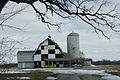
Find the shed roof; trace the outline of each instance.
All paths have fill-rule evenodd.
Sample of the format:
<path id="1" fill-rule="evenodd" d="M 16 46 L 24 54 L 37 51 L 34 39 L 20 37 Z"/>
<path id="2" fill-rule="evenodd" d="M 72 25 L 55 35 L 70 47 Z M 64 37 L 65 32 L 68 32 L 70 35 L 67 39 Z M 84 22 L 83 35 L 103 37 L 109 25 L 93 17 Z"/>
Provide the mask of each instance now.
<path id="1" fill-rule="evenodd" d="M 23 51 L 18 51 L 17 55 L 18 54 L 23 53 L 33 53 L 34 55 L 35 50 L 27 50 Z"/>

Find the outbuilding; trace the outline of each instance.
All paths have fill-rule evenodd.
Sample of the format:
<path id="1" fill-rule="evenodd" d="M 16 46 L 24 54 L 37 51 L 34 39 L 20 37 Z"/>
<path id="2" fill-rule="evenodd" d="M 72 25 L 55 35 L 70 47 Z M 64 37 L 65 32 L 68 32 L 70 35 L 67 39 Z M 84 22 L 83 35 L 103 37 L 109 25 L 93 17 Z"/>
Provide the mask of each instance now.
<path id="1" fill-rule="evenodd" d="M 35 50 L 28 50 L 24 51 L 18 51 L 17 56 L 18 64 L 18 68 L 34 68 L 34 65 L 33 56 L 35 52 Z"/>

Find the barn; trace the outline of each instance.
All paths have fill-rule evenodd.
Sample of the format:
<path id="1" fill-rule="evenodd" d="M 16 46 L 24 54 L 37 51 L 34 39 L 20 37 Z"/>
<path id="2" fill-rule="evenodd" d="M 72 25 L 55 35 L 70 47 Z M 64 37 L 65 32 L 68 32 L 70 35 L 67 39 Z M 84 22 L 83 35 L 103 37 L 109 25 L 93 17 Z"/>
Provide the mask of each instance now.
<path id="1" fill-rule="evenodd" d="M 67 47 L 68 53 L 63 52 L 59 45 L 53 40 L 52 41 L 51 36 L 48 36 L 44 41 L 39 44 L 36 50 L 32 50 L 18 51 L 17 55 L 18 63 L 18 68 L 36 68 L 51 67 L 72 67 L 76 65 L 76 66 L 91 65 L 91 63 L 92 59 L 85 58 L 83 52 L 82 53 L 79 49 L 79 35 L 80 34 L 76 33 L 73 32 L 69 34 L 67 38 Z"/>
<path id="2" fill-rule="evenodd" d="M 41 43 L 39 45 L 34 55 L 34 60 L 35 66 L 36 68 L 41 67 L 45 67 L 45 64 L 48 65 L 48 62 L 43 61 L 46 59 L 53 59 L 64 58 L 63 52 L 61 48 L 60 48 L 58 44 L 51 39 L 51 36 L 47 36 L 49 37 Z M 52 62 L 49 62 L 49 66 L 53 65 L 52 64 Z"/>
<path id="3" fill-rule="evenodd" d="M 48 38 L 44 40 L 44 41 L 40 43 L 37 49 L 38 50 L 30 50 L 22 51 L 18 51 L 17 56 L 18 64 L 18 68 L 35 68 L 48 67 L 52 67 L 52 64 L 54 64 L 50 61 L 45 61 L 45 59 L 55 59 L 64 58 L 64 55 L 62 50 L 57 43 L 52 40 L 50 35 L 49 37 L 48 35 Z"/>

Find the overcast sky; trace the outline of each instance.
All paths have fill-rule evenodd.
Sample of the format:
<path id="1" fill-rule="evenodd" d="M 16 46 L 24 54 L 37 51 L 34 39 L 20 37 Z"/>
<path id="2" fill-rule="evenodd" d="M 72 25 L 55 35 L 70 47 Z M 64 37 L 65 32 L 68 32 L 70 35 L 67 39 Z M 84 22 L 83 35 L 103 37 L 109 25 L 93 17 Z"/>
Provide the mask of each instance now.
<path id="1" fill-rule="evenodd" d="M 83 22 L 79 20 L 80 21 L 69 20 L 65 20 L 60 18 L 56 16 L 51 19 L 51 21 L 60 21 L 64 22 L 64 23 L 58 31 L 58 28 L 56 27 L 51 27 L 51 30 L 48 29 L 47 25 L 40 22 L 36 16 L 35 12 L 33 11 L 32 11 L 31 7 L 27 7 L 30 9 L 16 16 L 10 21 L 9 21 L 5 23 L 10 24 L 17 27 L 22 28 L 23 28 L 23 31 L 8 29 L 7 28 L 3 31 L 2 29 L 0 32 L 3 35 L 0 35 L 0 37 L 7 36 L 13 36 L 11 37 L 17 40 L 23 41 L 22 44 L 19 45 L 19 47 L 24 47 L 29 49 L 33 49 L 37 48 L 38 45 L 50 35 L 52 36 L 52 39 L 56 42 L 57 42 L 64 52 L 67 52 L 67 35 L 73 31 L 77 33 L 79 33 L 80 46 L 80 50 L 84 52 L 86 57 L 88 58 L 92 58 L 94 60 L 100 60 L 104 59 L 115 60 L 120 60 L 120 33 L 112 33 L 108 34 L 111 35 L 111 39 L 109 40 L 104 37 L 101 34 L 99 38 L 98 36 L 90 26 Z M 120 1 L 119 0 L 113 0 L 118 2 L 116 3 L 120 3 Z M 17 5 L 20 6 L 21 6 L 21 4 Z M 16 61 L 15 59 L 14 61 Z"/>

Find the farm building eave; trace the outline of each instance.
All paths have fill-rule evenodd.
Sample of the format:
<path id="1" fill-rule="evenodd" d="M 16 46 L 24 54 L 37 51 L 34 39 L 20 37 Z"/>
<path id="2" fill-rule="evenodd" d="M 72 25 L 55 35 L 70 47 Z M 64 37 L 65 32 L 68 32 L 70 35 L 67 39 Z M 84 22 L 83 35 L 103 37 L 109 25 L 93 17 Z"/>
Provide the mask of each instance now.
<path id="1" fill-rule="evenodd" d="M 25 50 L 21 51 L 17 51 L 19 52 L 16 54 L 25 53 L 33 53 L 34 54 L 36 50 Z"/>
<path id="2" fill-rule="evenodd" d="M 71 60 L 85 60 L 85 58 L 57 58 L 55 59 L 44 59 L 44 61 L 65 61 L 68 60 L 66 61 Z"/>

